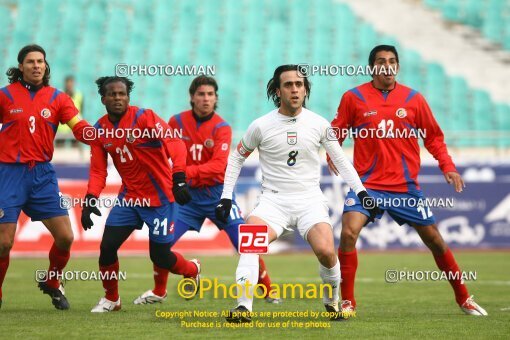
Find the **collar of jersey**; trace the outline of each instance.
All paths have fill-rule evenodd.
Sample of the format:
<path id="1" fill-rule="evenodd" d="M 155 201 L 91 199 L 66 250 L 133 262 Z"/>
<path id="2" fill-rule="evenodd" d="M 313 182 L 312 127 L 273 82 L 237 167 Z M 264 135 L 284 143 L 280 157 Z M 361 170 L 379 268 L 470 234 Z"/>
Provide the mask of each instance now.
<path id="1" fill-rule="evenodd" d="M 214 111 L 210 114 L 204 117 L 199 117 L 192 109 L 192 114 L 195 120 L 198 122 L 202 123 L 209 120 L 213 117 L 215 112 Z"/>
<path id="2" fill-rule="evenodd" d="M 44 84 L 36 85 L 31 84 L 27 82 L 22 79 L 20 79 L 20 81 L 21 85 L 31 92 L 36 92 L 42 88 L 43 86 L 44 88 Z"/>
<path id="3" fill-rule="evenodd" d="M 396 81 L 395 80 L 395 84 L 393 88 L 394 89 L 385 90 L 377 88 L 374 85 L 372 80 L 370 83 L 373 89 L 377 90 L 384 94 L 385 93 L 389 93 L 397 88 L 397 86 L 398 86 Z"/>
<path id="4" fill-rule="evenodd" d="M 279 120 L 286 121 L 294 120 L 296 121 L 300 119 L 306 111 L 306 108 L 303 107 L 301 112 L 298 115 L 294 116 L 293 117 L 284 115 L 279 112 L 279 109 L 276 109 L 275 112 Z"/>

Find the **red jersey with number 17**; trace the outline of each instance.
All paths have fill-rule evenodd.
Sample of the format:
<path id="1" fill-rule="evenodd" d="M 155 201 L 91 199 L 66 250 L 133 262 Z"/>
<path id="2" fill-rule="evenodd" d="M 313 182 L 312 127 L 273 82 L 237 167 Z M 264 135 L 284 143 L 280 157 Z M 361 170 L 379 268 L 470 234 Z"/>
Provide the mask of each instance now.
<path id="1" fill-rule="evenodd" d="M 181 130 L 182 134 L 182 139 L 186 145 L 187 153 L 187 158 L 186 177 L 191 187 L 202 187 L 223 184 L 228 158 L 232 136 L 232 131 L 230 126 L 216 112 L 202 121 L 193 115 L 192 109 L 171 117 L 169 124 L 173 129 Z"/>
<path id="2" fill-rule="evenodd" d="M 51 160 L 54 152 L 54 140 L 59 123 L 65 124 L 78 114 L 78 111 L 68 95 L 53 87 L 45 86 L 36 91 L 30 91 L 18 81 L 0 89 L 0 122 L 2 126 L 0 133 L 0 162 L 11 163 L 26 163 L 32 161 L 43 162 Z"/>
<path id="3" fill-rule="evenodd" d="M 343 142 L 345 136 L 342 132 L 350 129 L 357 132 L 354 136 L 354 166 L 366 188 L 398 192 L 407 192 L 419 188 L 417 179 L 420 168 L 420 148 L 418 142 L 418 137 L 422 137 L 426 148 L 439 163 L 440 169 L 444 172 L 456 172 L 455 166 L 448 152 L 443 133 L 423 96 L 415 90 L 397 83 L 394 89 L 386 93 L 374 87 L 370 81 L 346 92 L 341 99 L 337 114 L 331 125 L 340 129 L 339 134 L 339 143 Z"/>

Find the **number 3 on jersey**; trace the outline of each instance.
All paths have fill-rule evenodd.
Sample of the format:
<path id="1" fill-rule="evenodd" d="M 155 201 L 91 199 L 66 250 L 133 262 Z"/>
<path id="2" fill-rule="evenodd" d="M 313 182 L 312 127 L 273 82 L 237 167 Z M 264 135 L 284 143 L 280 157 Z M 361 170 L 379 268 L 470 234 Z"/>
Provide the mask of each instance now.
<path id="1" fill-rule="evenodd" d="M 288 153 L 289 158 L 287 160 L 287 165 L 289 166 L 293 166 L 295 165 L 297 161 L 296 158 L 298 155 L 298 151 L 292 151 Z"/>

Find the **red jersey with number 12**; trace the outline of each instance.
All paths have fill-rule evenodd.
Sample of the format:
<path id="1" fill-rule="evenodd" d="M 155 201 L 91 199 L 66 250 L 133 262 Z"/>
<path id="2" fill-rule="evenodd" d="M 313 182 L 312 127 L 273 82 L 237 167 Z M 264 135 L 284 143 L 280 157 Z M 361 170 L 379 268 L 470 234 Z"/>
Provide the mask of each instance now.
<path id="1" fill-rule="evenodd" d="M 440 168 L 444 173 L 457 170 L 448 152 L 443 133 L 435 119 L 430 108 L 422 95 L 415 90 L 397 83 L 394 89 L 385 94 L 368 82 L 348 91 L 342 96 L 337 115 L 330 125 L 340 128 L 340 135 L 339 142 L 343 143 L 342 131 L 349 129 L 356 130 L 359 134 L 354 136 L 354 166 L 366 188 L 398 192 L 407 192 L 419 188 L 417 179 L 420 168 L 420 149 L 417 137 L 423 137 L 425 146 L 438 162 Z M 370 129 L 378 132 L 375 135 L 368 133 Z M 361 135 L 363 128 L 368 135 Z"/>

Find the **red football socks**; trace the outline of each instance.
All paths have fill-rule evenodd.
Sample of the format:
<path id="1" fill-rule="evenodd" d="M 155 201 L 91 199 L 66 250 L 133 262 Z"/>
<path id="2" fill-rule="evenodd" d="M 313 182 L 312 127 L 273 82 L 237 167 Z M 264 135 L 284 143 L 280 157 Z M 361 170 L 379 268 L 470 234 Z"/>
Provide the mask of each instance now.
<path id="1" fill-rule="evenodd" d="M 169 270 L 162 268 L 159 267 L 154 264 L 153 263 L 154 276 L 154 280 L 155 286 L 153 290 L 153 293 L 158 296 L 163 296 L 166 294 L 166 290 L 169 272 Z"/>
<path id="2" fill-rule="evenodd" d="M 340 263 L 341 273 L 341 292 L 342 300 L 347 300 L 351 301 L 353 307 L 357 306 L 354 296 L 354 289 L 355 277 L 358 264 L 357 251 L 356 249 L 350 252 L 342 252 L 340 248 L 338 250 L 338 255 Z"/>
<path id="3" fill-rule="evenodd" d="M 177 260 L 174 266 L 170 270 L 173 274 L 177 274 L 182 275 L 185 277 L 196 277 L 198 273 L 198 269 L 196 265 L 192 262 L 185 259 L 181 254 L 174 251 L 173 252 L 176 256 Z"/>
<path id="4" fill-rule="evenodd" d="M 105 291 L 105 298 L 111 301 L 116 301 L 119 299 L 118 286 L 118 282 L 119 262 L 117 261 L 111 265 L 105 266 L 100 266 L 100 271 L 102 275 L 102 279 L 103 287 Z"/>
<path id="5" fill-rule="evenodd" d="M 266 297 L 268 296 L 271 290 L 271 281 L 266 269 L 265 263 L 263 260 L 261 256 L 259 256 L 259 273 L 258 284 L 263 284 L 266 288 Z"/>
<path id="6" fill-rule="evenodd" d="M 2 287 L 3 283 L 9 264 L 9 253 L 8 255 L 4 257 L 0 257 L 0 300 L 2 297 Z"/>
<path id="7" fill-rule="evenodd" d="M 434 255 L 435 262 L 440 270 L 450 275 L 449 272 L 453 273 L 457 273 L 457 279 L 449 280 L 450 283 L 455 293 L 456 301 L 461 306 L 469 296 L 467 288 L 463 282 L 461 273 L 457 263 L 450 249 L 449 249 L 442 255 L 438 256 Z"/>
<path id="8" fill-rule="evenodd" d="M 47 285 L 52 288 L 58 288 L 60 284 L 59 281 L 59 277 L 61 276 L 63 268 L 64 268 L 69 260 L 70 256 L 70 250 L 63 250 L 59 248 L 53 243 L 49 253 L 49 259 L 50 263 L 48 273 Z"/>

